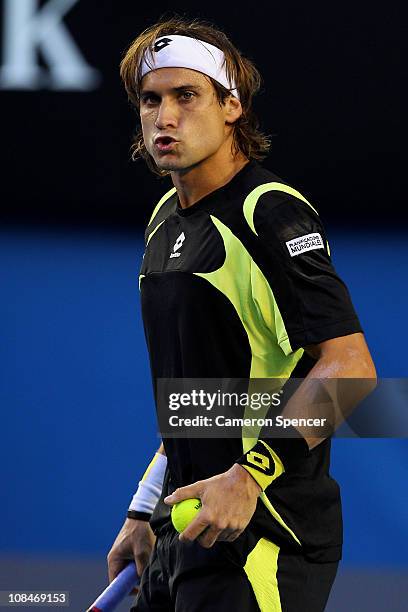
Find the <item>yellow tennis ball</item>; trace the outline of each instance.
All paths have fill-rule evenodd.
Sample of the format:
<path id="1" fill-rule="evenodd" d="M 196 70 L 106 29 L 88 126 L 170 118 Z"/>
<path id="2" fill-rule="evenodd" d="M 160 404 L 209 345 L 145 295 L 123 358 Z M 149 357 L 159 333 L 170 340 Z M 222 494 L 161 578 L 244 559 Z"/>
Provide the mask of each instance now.
<path id="1" fill-rule="evenodd" d="M 171 515 L 172 523 L 175 528 L 179 533 L 183 531 L 192 521 L 201 509 L 202 505 L 201 500 L 197 498 L 190 498 L 175 504 L 172 508 Z"/>

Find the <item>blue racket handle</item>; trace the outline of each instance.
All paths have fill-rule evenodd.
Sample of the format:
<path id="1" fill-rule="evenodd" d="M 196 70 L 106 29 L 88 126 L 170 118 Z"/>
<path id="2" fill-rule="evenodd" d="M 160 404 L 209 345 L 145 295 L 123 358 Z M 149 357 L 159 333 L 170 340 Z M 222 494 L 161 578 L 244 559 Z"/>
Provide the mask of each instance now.
<path id="1" fill-rule="evenodd" d="M 130 594 L 133 588 L 140 582 L 136 571 L 136 567 L 134 561 L 124 568 L 106 589 L 101 594 L 88 609 L 87 612 L 112 612 L 116 607 L 126 596 Z"/>

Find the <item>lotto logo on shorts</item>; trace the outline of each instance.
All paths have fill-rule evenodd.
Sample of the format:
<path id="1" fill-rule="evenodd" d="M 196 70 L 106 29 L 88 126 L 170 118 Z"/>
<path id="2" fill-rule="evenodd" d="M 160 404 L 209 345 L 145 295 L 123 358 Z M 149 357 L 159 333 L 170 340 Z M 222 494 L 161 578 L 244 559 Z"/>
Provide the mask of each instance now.
<path id="1" fill-rule="evenodd" d="M 311 250 L 324 248 L 324 244 L 321 235 L 318 233 L 314 233 L 306 235 L 285 242 L 291 256 L 292 257 L 299 255 L 303 253 Z"/>

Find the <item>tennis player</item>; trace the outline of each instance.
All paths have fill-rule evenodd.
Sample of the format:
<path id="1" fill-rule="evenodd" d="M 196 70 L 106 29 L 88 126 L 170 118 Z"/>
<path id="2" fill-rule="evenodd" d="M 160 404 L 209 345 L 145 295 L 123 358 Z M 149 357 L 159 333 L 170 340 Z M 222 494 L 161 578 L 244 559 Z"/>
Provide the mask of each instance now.
<path id="1" fill-rule="evenodd" d="M 296 418 L 325 379 L 376 379 L 375 369 L 347 289 L 333 268 L 326 234 L 314 203 L 310 203 L 296 188 L 260 165 L 269 148 L 269 141 L 259 130 L 251 103 L 260 85 L 260 74 L 221 31 L 206 22 L 176 17 L 157 23 L 135 38 L 121 63 L 121 75 L 130 99 L 140 115 L 141 129 L 134 142 L 134 157 L 141 156 L 156 174 L 170 177 L 173 185 L 156 204 L 146 231 L 146 248 L 140 276 L 142 310 L 153 380 L 164 378 L 244 378 L 305 377 L 284 410 Z M 293 426 L 290 438 L 257 438 L 248 445 L 248 439 L 166 438 L 150 464 L 131 503 L 126 520 L 107 557 L 111 581 L 132 557 L 143 578 L 132 611 L 251 611 L 319 612 L 324 610 L 341 557 L 342 525 L 339 487 L 329 474 L 330 438 Z M 200 513 L 179 537 L 170 520 L 171 505 L 193 496 L 203 500 Z"/>

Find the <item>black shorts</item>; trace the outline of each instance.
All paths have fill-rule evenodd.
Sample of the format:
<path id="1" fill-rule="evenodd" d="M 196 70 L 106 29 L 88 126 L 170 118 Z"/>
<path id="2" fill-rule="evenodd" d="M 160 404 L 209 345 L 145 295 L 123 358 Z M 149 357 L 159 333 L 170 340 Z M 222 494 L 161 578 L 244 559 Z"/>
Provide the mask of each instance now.
<path id="1" fill-rule="evenodd" d="M 226 612 L 230 610 L 241 612 L 323 612 L 337 571 L 338 562 L 324 563 L 309 562 L 302 554 L 281 549 L 268 539 L 260 538 L 247 528 L 233 543 L 218 542 L 208 550 L 197 543 L 181 543 L 172 525 L 168 524 L 160 530 L 149 563 L 142 576 L 139 593 L 130 612 Z"/>

